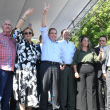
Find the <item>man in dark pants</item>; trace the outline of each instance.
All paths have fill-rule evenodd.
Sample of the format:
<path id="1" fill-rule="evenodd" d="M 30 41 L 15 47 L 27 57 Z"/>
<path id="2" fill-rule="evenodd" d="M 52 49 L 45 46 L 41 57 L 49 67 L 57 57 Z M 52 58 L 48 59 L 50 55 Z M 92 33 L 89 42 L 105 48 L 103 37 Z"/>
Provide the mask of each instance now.
<path id="1" fill-rule="evenodd" d="M 97 90 L 96 88 L 97 92 L 97 106 L 99 110 L 105 110 L 106 109 L 107 99 L 107 90 L 106 83 L 106 79 L 103 74 L 102 71 L 102 61 L 100 61 L 100 62 L 95 64 L 95 70 L 97 74 L 96 73 L 97 77 L 96 75 L 97 79 Z M 95 48 L 95 51 L 98 56 L 99 54 L 99 52 L 102 45 L 103 48 L 103 53 L 105 51 L 107 40 L 106 36 L 101 36 L 99 39 L 99 46 Z M 103 97 L 102 91 L 102 87 L 104 91 L 104 95 Z M 102 57 L 103 59 L 103 55 L 102 53 Z"/>
<path id="2" fill-rule="evenodd" d="M 37 86 L 38 98 L 39 102 L 40 101 L 39 98 L 40 93 L 41 95 L 41 90 L 40 86 L 41 88 L 40 75 L 40 69 L 41 59 L 38 59 L 36 63 L 37 73 Z M 40 35 L 39 39 L 40 43 L 37 45 L 36 46 L 38 51 L 41 53 L 42 45 L 42 36 Z"/>
<path id="3" fill-rule="evenodd" d="M 52 99 L 53 106 L 53 110 L 58 110 L 60 106 L 59 105 L 59 87 L 60 71 L 60 64 L 59 66 L 60 58 L 60 48 L 59 44 L 56 40 L 57 36 L 57 32 L 55 28 L 50 28 L 47 34 L 46 19 L 46 18 L 49 7 L 50 6 L 46 7 L 46 3 L 44 9 L 43 13 L 42 26 L 40 29 L 42 37 L 43 42 L 42 49 L 41 61 L 40 72 L 41 82 L 42 80 L 41 87 L 41 93 L 40 106 L 40 110 L 47 110 L 47 105 L 48 91 L 50 87 L 50 84 L 52 84 L 52 90 L 53 94 Z"/>
<path id="4" fill-rule="evenodd" d="M 110 110 L 110 45 L 108 45 L 105 50 L 102 61 L 102 70 L 103 74 L 106 79 L 107 91 L 107 109 L 105 110 Z"/>
<path id="5" fill-rule="evenodd" d="M 60 75 L 61 75 L 60 82 L 60 96 L 59 94 L 60 102 L 60 109 L 63 110 L 75 110 L 75 92 L 74 77 L 74 71 L 72 66 L 73 58 L 74 54 L 76 50 L 75 45 L 71 42 L 69 42 L 69 31 L 67 29 L 63 29 L 65 30 L 62 30 L 61 35 L 63 38 L 63 40 L 58 43 L 60 43 L 61 51 L 61 58 L 64 63 L 65 63 L 65 67 L 63 71 L 62 69 Z"/>
<path id="6" fill-rule="evenodd" d="M 11 23 L 10 20 L 6 20 L 2 22 L 2 26 L 1 26 L 3 31 L 4 32 L 0 33 L 0 97 L 1 109 L 4 110 L 9 110 L 9 101 L 11 94 L 12 90 L 13 78 L 14 69 L 16 54 L 16 42 L 14 38 L 13 39 L 10 33 L 12 31 L 12 27 L 13 28 Z"/>
<path id="7" fill-rule="evenodd" d="M 17 101 L 14 99 L 13 90 L 12 91 L 10 102 L 10 110 L 16 110 L 16 105 Z"/>

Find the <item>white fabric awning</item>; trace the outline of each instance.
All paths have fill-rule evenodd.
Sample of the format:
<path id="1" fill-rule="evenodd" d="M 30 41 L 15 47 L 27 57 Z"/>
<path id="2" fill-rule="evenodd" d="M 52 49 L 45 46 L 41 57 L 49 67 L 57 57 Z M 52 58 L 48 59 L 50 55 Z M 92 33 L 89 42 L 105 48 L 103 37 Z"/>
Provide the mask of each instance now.
<path id="1" fill-rule="evenodd" d="M 35 12 L 33 13 L 29 16 L 28 17 L 24 23 L 22 27 L 22 29 L 27 26 L 28 26 L 29 23 L 31 23 L 35 34 L 34 38 L 38 38 L 40 34 L 40 29 L 42 18 L 43 9 L 44 5 L 44 2 L 48 3 L 46 4 L 50 3 L 50 8 L 48 12 L 47 21 L 47 26 L 48 28 L 53 27 L 57 29 L 58 33 L 58 37 L 60 37 L 61 30 L 68 28 L 68 27 L 75 18 L 80 14 L 81 14 L 82 10 L 86 7 L 85 13 L 89 11 L 90 7 L 95 4 L 98 0 L 44 0 L 46 1 L 42 0 L 0 0 L 0 22 L 1 22 L 6 19 L 10 19 L 13 24 L 13 28 L 26 10 L 30 7 L 35 9 Z M 0 27 L 0 31 L 2 31 L 1 29 Z M 78 19 L 80 19 L 79 17 Z"/>

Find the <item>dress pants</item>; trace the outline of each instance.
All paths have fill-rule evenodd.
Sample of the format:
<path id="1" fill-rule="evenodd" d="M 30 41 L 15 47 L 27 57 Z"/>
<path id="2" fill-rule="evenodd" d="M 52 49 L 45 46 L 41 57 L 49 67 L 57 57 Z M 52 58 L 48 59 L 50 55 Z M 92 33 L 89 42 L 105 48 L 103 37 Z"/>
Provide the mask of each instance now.
<path id="1" fill-rule="evenodd" d="M 106 79 L 107 91 L 107 110 L 110 110 L 110 71 L 107 71 Z"/>
<path id="2" fill-rule="evenodd" d="M 16 110 L 16 104 L 17 102 L 14 98 L 13 89 L 12 91 L 10 103 L 10 110 Z"/>
<path id="3" fill-rule="evenodd" d="M 107 104 L 107 91 L 106 80 L 104 76 L 103 77 L 103 72 L 99 78 L 97 78 L 97 105 L 99 110 L 106 110 Z M 103 97 L 102 91 L 102 87 L 104 90 L 104 95 Z"/>
<path id="4" fill-rule="evenodd" d="M 97 110 L 96 97 L 96 93 L 95 80 L 96 76 L 95 78 L 95 72 L 94 67 L 90 64 L 86 65 L 80 64 L 78 66 L 78 70 L 77 68 L 80 77 L 77 81 L 77 88 L 76 103 L 76 109 L 81 110 Z"/>
<path id="5" fill-rule="evenodd" d="M 2 110 L 9 110 L 9 100 L 11 96 L 12 89 L 13 79 L 13 72 L 11 71 L 7 71 L 0 69 L 0 98 L 1 106 Z"/>
<path id="6" fill-rule="evenodd" d="M 61 73 L 60 80 L 60 97 L 59 95 L 60 99 L 60 110 L 75 110 L 75 93 L 74 78 L 74 73 L 73 68 L 69 67 L 71 66 L 66 66 L 64 70 L 62 71 L 61 71 L 60 75 Z"/>
<path id="7" fill-rule="evenodd" d="M 47 105 L 48 107 L 47 103 L 48 97 L 48 91 L 50 88 L 50 84 L 52 84 L 52 100 L 53 110 L 58 110 L 60 106 L 59 105 L 59 86 L 60 72 L 60 68 L 59 64 L 53 64 L 50 62 L 42 62 L 40 67 L 40 71 L 41 85 L 41 93 L 40 106 L 40 110 L 47 110 Z"/>

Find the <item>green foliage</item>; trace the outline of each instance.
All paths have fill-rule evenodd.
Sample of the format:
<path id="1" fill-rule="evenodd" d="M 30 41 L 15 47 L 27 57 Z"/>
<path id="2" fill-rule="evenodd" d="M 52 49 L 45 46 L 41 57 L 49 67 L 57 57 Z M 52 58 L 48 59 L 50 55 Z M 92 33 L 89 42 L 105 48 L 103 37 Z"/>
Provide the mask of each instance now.
<path id="1" fill-rule="evenodd" d="M 107 37 L 108 41 L 107 45 L 108 44 L 110 44 L 109 39 L 110 41 L 110 1 L 106 0 L 105 2 L 95 13 L 81 28 L 77 33 L 78 34 L 76 34 L 72 37 L 71 41 L 74 41 L 75 38 L 76 40 L 75 41 L 75 45 L 78 46 L 77 43 L 78 45 L 77 41 L 78 43 L 78 36 L 79 37 L 83 35 L 84 35 L 88 36 L 91 42 L 93 47 L 97 45 L 98 45 L 98 40 L 100 36 L 105 35 Z M 83 20 L 84 20 L 90 17 L 91 13 L 93 13 L 93 12 L 96 8 L 97 7 L 98 7 L 98 3 L 97 6 L 95 6 L 86 16 Z M 99 0 L 99 4 L 100 2 L 100 0 Z M 74 29 L 73 32 L 74 34 Z"/>
<path id="2" fill-rule="evenodd" d="M 78 47 L 79 43 L 78 45 L 79 40 L 78 42 L 78 37 L 74 35 L 71 39 L 70 41 L 77 47 Z"/>
<path id="3" fill-rule="evenodd" d="M 38 41 L 34 39 L 35 40 L 31 40 L 36 46 L 39 42 Z"/>

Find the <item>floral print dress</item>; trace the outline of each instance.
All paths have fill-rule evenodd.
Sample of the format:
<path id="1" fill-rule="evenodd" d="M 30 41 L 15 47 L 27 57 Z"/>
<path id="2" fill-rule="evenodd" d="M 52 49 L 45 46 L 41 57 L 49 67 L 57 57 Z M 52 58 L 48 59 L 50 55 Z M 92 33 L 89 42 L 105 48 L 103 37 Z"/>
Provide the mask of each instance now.
<path id="1" fill-rule="evenodd" d="M 17 100 L 26 107 L 32 106 L 34 107 L 36 106 L 38 102 L 37 97 L 37 79 L 36 75 L 37 77 L 36 62 L 39 57 L 40 59 L 40 54 L 38 50 L 37 52 L 36 46 L 32 43 L 30 44 L 23 36 L 21 32 L 21 30 L 17 29 L 15 29 L 15 33 L 17 44 L 18 42 L 17 49 L 16 60 L 15 65 L 15 69 L 14 73 L 15 73 L 13 80 L 13 88 L 14 96 L 15 100 Z"/>

